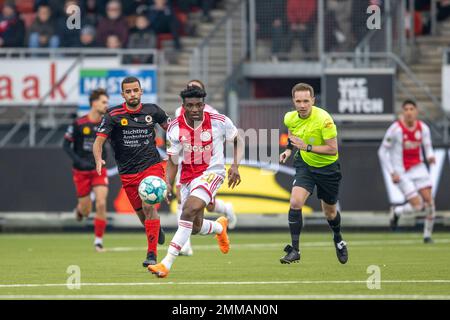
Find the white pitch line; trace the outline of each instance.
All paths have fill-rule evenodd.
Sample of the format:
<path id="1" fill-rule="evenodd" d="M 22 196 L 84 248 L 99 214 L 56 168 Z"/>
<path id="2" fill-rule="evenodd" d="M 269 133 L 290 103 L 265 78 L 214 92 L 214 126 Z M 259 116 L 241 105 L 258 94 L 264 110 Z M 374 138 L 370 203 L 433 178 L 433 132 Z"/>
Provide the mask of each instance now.
<path id="1" fill-rule="evenodd" d="M 0 299 L 53 299 L 67 299 L 71 300 L 76 299 L 97 299 L 95 300 L 106 299 L 123 300 L 128 299 L 135 300 L 139 299 L 152 300 L 172 300 L 176 299 L 191 300 L 234 300 L 238 299 L 251 300 L 255 300 L 259 299 L 266 300 L 268 299 L 273 300 L 305 300 L 322 299 L 345 300 L 353 299 L 368 300 L 390 299 L 399 300 L 450 300 L 450 295 L 406 295 L 392 294 L 390 295 L 215 295 L 217 296 L 211 295 L 0 295 Z"/>
<path id="2" fill-rule="evenodd" d="M 365 246 L 389 244 L 403 245 L 418 244 L 422 244 L 424 240 L 402 240 L 380 240 L 368 241 L 348 241 L 348 246 Z M 231 243 L 231 249 L 256 249 L 279 248 L 281 244 L 277 243 L 264 243 L 242 244 L 235 244 Z M 141 251 L 147 249 L 144 247 L 114 247 L 110 248 L 107 248 L 106 251 L 113 252 L 118 252 Z M 327 247 L 332 246 L 332 241 L 322 241 L 320 242 L 302 242 L 301 247 Z M 217 250 L 217 245 L 195 245 L 195 250 Z M 434 243 L 441 244 L 446 244 L 450 243 L 450 239 L 436 239 Z M 163 250 L 167 249 L 167 246 L 160 246 L 159 248 Z"/>
<path id="3" fill-rule="evenodd" d="M 235 281 L 225 282 L 209 281 L 187 282 L 150 282 L 110 283 L 80 283 L 80 286 L 84 287 L 101 286 L 156 286 L 191 285 L 207 286 L 211 285 L 215 286 L 240 285 L 269 285 L 292 284 L 360 284 L 366 284 L 367 280 L 301 280 L 297 281 Z M 450 283 L 450 279 L 440 279 L 438 280 L 387 280 L 381 281 L 381 284 L 411 283 L 438 284 L 443 284 Z M 18 288 L 31 287 L 29 288 L 38 287 L 64 287 L 68 285 L 65 283 L 60 283 L 56 284 L 0 284 L 0 288 Z"/>

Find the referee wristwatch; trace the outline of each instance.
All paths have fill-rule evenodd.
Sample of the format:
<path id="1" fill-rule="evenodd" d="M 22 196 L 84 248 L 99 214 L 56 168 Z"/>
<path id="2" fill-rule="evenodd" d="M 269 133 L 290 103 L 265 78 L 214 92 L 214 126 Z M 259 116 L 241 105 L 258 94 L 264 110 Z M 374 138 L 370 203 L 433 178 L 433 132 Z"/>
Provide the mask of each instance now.
<path id="1" fill-rule="evenodd" d="M 308 144 L 306 150 L 306 152 L 311 152 L 312 150 L 312 145 L 310 144 Z"/>

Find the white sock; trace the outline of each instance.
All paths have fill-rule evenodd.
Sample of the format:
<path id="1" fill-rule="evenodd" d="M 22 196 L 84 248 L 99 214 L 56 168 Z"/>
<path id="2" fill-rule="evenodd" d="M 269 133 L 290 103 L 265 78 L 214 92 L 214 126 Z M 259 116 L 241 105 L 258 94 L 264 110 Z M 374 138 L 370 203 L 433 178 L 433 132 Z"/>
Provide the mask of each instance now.
<path id="1" fill-rule="evenodd" d="M 181 249 L 188 240 L 192 232 L 193 222 L 182 220 L 178 221 L 178 228 L 175 234 L 170 243 L 166 257 L 160 262 L 165 265 L 169 270 L 178 255 Z"/>
<path id="2" fill-rule="evenodd" d="M 218 234 L 222 233 L 223 229 L 222 225 L 216 221 L 212 221 L 207 219 L 203 219 L 203 223 L 201 229 L 199 233 L 201 235 L 207 235 L 212 233 L 217 234 Z"/>
<path id="3" fill-rule="evenodd" d="M 213 211 L 220 214 L 225 214 L 227 213 L 226 204 L 224 201 L 219 199 L 215 199 L 214 203 L 214 207 Z"/>
<path id="4" fill-rule="evenodd" d="M 405 205 L 397 206 L 394 209 L 394 211 L 397 216 L 399 216 L 403 214 L 408 214 L 416 212 L 420 212 L 420 210 L 414 208 L 410 203 L 406 203 Z"/>
<path id="5" fill-rule="evenodd" d="M 427 206 L 425 209 L 426 215 L 424 223 L 424 234 L 423 232 L 424 238 L 431 238 L 432 233 L 433 231 L 435 216 L 435 207 L 433 206 Z"/>
<path id="6" fill-rule="evenodd" d="M 182 213 L 182 207 L 180 203 L 178 203 L 177 210 L 177 221 L 179 221 Z M 191 244 L 190 237 L 186 242 L 182 248 L 183 251 L 187 250 L 190 246 L 191 248 Z"/>
<path id="7" fill-rule="evenodd" d="M 103 239 L 99 237 L 95 237 L 94 244 L 94 245 L 101 244 L 103 243 Z"/>
<path id="8" fill-rule="evenodd" d="M 182 213 L 182 207 L 180 203 L 177 205 L 177 221 L 179 221 Z"/>
<path id="9" fill-rule="evenodd" d="M 191 245 L 190 237 L 186 242 L 182 248 L 181 252 L 182 251 L 184 251 L 189 250 L 187 249 L 192 246 Z"/>

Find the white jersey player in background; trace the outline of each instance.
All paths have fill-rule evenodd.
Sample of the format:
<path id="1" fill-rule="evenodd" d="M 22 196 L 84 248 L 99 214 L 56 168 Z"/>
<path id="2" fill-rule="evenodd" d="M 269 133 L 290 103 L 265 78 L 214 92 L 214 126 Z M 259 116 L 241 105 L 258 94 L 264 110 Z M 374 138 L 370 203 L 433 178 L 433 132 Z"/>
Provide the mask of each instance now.
<path id="1" fill-rule="evenodd" d="M 226 202 L 222 200 L 215 197 L 211 203 L 206 207 L 207 211 L 225 215 L 228 220 L 228 229 L 232 230 L 236 227 L 237 221 L 237 217 L 234 212 L 233 206 L 231 202 Z M 181 161 L 178 167 L 178 170 L 176 180 L 176 196 L 178 205 L 177 206 L 177 218 L 179 221 L 182 211 L 180 189 L 181 185 L 179 182 L 181 166 Z M 193 251 L 190 239 L 189 239 L 180 251 L 180 255 L 189 256 L 193 256 Z M 199 80 L 190 80 L 186 86 L 196 86 L 205 91 L 204 83 Z M 216 109 L 206 103 L 204 107 L 204 112 L 212 113 L 217 114 L 219 113 Z M 176 109 L 175 114 L 176 119 L 184 112 L 182 106 Z M 180 161 L 182 160 L 180 157 Z"/>
<path id="2" fill-rule="evenodd" d="M 228 253 L 230 247 L 227 232 L 228 219 L 222 215 L 215 221 L 204 219 L 204 209 L 210 204 L 225 178 L 226 172 L 225 168 L 224 145 L 225 141 L 233 142 L 233 162 L 228 172 L 228 187 L 235 188 L 241 181 L 238 168 L 244 152 L 244 143 L 232 121 L 224 115 L 204 112 L 204 99 L 206 95 L 205 91 L 195 86 L 189 86 L 179 94 L 183 101 L 184 113 L 170 123 L 167 133 L 167 137 L 169 144 L 167 151 L 168 157 L 166 178 L 169 194 L 178 169 L 178 156 L 182 157 L 180 177 L 181 189 L 182 214 L 178 223 L 178 228 L 170 243 L 167 255 L 161 262 L 155 265 L 149 265 L 148 270 L 158 277 L 166 277 L 181 249 L 188 240 L 192 234 L 208 235 L 215 234 L 221 253 Z"/>
<path id="3" fill-rule="evenodd" d="M 433 229 L 435 214 L 435 208 L 432 193 L 432 184 L 429 172 L 425 164 L 424 153 L 428 164 L 432 165 L 436 162 L 432 146 L 430 130 L 426 124 L 418 119 L 418 111 L 416 103 L 410 100 L 406 100 L 402 106 L 402 115 L 401 119 L 393 123 L 387 131 L 378 152 L 379 157 L 383 166 L 389 173 L 394 184 L 396 184 L 402 192 L 408 202 L 404 205 L 391 207 L 390 225 L 394 231 L 397 227 L 399 217 L 405 213 L 414 213 L 425 211 L 426 215 L 424 225 L 424 243 L 433 243 L 431 238 Z"/>

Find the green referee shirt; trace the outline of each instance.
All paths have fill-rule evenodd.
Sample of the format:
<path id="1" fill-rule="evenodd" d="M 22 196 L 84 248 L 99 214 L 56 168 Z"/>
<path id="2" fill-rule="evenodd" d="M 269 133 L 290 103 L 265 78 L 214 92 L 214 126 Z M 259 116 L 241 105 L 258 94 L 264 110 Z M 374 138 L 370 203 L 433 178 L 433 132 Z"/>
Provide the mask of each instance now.
<path id="1" fill-rule="evenodd" d="M 297 111 L 292 111 L 285 114 L 284 121 L 285 126 L 290 130 L 291 134 L 303 140 L 307 144 L 315 146 L 325 145 L 325 141 L 337 137 L 337 130 L 333 120 L 329 113 L 322 109 L 315 106 L 313 106 L 310 116 L 305 119 L 300 118 Z M 315 167 L 323 167 L 331 164 L 338 159 L 338 154 L 334 155 L 327 155 L 317 154 L 312 152 L 300 151 L 301 158 L 310 166 Z"/>

